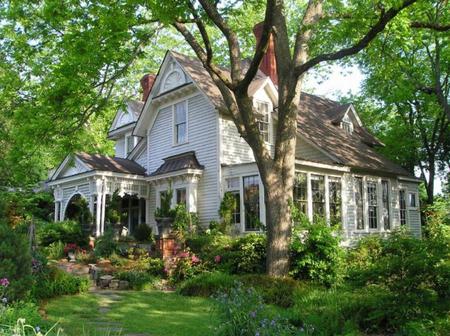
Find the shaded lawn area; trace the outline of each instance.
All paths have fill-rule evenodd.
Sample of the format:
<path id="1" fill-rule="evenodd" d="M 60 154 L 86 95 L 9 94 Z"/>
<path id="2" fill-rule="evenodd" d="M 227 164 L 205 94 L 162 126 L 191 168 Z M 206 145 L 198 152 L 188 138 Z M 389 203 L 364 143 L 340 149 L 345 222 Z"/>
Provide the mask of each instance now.
<path id="1" fill-rule="evenodd" d="M 111 334 L 115 335 L 140 334 L 155 336 L 184 336 L 207 335 L 211 334 L 218 323 L 216 315 L 212 310 L 212 300 L 196 297 L 184 297 L 177 294 L 157 291 L 125 291 L 123 292 L 102 292 L 60 297 L 49 301 L 45 307 L 48 320 L 54 323 L 58 322 L 60 327 L 69 335 L 104 335 Z"/>

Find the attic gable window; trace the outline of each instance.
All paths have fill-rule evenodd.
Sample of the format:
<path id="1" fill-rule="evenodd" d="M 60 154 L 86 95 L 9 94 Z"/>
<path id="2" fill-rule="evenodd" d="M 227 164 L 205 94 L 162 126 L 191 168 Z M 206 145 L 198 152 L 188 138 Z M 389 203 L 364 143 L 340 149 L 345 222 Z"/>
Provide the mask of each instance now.
<path id="1" fill-rule="evenodd" d="M 350 118 L 347 113 L 347 115 L 345 115 L 340 124 L 340 127 L 348 134 L 352 134 L 353 130 L 353 124 Z"/>
<path id="2" fill-rule="evenodd" d="M 258 113 L 257 119 L 258 121 L 258 126 L 261 134 L 265 142 L 269 142 L 269 110 L 269 105 L 267 102 L 257 101 L 256 104 L 256 109 Z"/>

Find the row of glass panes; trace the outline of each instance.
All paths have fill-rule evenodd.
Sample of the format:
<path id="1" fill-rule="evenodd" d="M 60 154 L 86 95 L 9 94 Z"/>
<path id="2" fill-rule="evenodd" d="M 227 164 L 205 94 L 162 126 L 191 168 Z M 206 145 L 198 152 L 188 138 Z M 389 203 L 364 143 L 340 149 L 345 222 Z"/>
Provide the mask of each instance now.
<path id="1" fill-rule="evenodd" d="M 313 216 L 326 217 L 326 200 L 325 175 L 319 175 L 311 174 L 310 177 L 311 188 L 312 212 Z M 341 179 L 337 177 L 328 176 L 328 199 L 330 220 L 330 224 L 334 225 L 340 223 L 342 214 Z M 293 192 L 293 199 L 300 211 L 307 215 L 308 215 L 308 196 L 307 173 L 297 172 L 296 175 Z"/>

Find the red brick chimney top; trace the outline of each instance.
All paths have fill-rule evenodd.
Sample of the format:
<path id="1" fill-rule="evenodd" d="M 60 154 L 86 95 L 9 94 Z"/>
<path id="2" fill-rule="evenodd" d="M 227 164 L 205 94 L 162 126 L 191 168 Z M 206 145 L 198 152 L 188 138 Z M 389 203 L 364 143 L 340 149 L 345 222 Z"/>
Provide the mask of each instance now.
<path id="1" fill-rule="evenodd" d="M 276 63 L 275 54 L 275 47 L 274 42 L 273 35 L 271 34 L 266 52 L 261 62 L 260 66 L 260 70 L 265 74 L 271 78 L 272 82 L 276 85 L 278 84 L 278 80 Z M 263 21 L 254 26 L 253 31 L 256 38 L 257 45 L 260 41 L 263 29 Z"/>
<path id="2" fill-rule="evenodd" d="M 140 82 L 143 92 L 142 100 L 145 102 L 146 101 L 151 90 L 153 86 L 156 76 L 152 74 L 146 74 L 141 78 Z"/>

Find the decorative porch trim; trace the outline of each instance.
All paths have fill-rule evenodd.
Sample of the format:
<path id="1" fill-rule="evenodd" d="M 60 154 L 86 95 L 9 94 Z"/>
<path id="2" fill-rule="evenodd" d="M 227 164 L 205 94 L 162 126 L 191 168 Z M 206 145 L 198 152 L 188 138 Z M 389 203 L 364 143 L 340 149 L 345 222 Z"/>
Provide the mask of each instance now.
<path id="1" fill-rule="evenodd" d="M 329 164 L 319 163 L 311 161 L 296 159 L 295 164 L 312 167 L 338 171 L 345 172 L 350 172 L 350 168 L 345 166 L 331 165 Z"/>
<path id="2" fill-rule="evenodd" d="M 179 177 L 187 176 L 187 177 L 191 176 L 194 177 L 198 176 L 199 177 L 203 174 L 203 170 L 197 169 L 183 169 L 176 171 L 167 173 L 159 175 L 151 176 L 145 178 L 146 181 L 152 182 L 156 182 L 162 180 Z"/>

